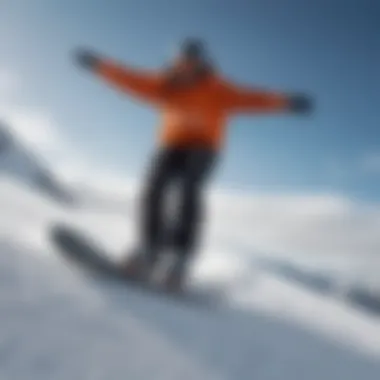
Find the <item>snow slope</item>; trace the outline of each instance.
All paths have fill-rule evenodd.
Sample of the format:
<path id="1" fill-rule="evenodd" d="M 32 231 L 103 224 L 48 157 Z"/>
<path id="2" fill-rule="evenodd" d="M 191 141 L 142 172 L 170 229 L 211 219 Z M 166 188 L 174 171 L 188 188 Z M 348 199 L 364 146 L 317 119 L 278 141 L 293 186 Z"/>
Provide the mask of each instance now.
<path id="1" fill-rule="evenodd" d="M 10 176 L 15 180 L 33 189 L 37 189 L 44 194 L 58 202 L 68 205 L 73 204 L 74 200 L 73 194 L 70 191 L 55 175 L 51 169 L 33 152 L 29 149 L 11 129 L 5 123 L 0 120 L 0 176 Z"/>
<path id="2" fill-rule="evenodd" d="M 0 377 L 5 380 L 38 379 L 92 379 L 242 379 L 290 380 L 297 379 L 314 380 L 325 379 L 378 379 L 380 375 L 380 320 L 365 314 L 338 300 L 311 292 L 307 289 L 287 281 L 259 267 L 248 266 L 234 250 L 233 245 L 218 244 L 218 239 L 209 243 L 205 257 L 196 268 L 194 278 L 196 282 L 215 281 L 224 282 L 230 296 L 230 303 L 221 308 L 208 310 L 178 304 L 111 284 L 97 283 L 80 276 L 62 263 L 47 242 L 45 230 L 54 220 L 69 220 L 99 237 L 99 243 L 107 247 L 115 256 L 121 254 L 124 244 L 134 239 L 128 215 L 87 210 L 66 210 L 46 200 L 39 194 L 3 178 L 0 183 Z"/>

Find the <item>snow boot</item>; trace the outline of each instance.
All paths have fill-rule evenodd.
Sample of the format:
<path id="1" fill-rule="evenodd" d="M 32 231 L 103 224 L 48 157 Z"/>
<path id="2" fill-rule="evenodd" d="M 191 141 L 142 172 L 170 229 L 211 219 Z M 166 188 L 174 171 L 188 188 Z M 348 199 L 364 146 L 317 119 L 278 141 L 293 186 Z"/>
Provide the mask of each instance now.
<path id="1" fill-rule="evenodd" d="M 149 279 L 155 263 L 154 256 L 149 254 L 145 250 L 139 249 L 135 249 L 121 264 L 122 270 L 126 277 L 130 278 L 137 281 L 142 280 L 144 281 Z"/>
<path id="2" fill-rule="evenodd" d="M 187 276 L 188 262 L 187 255 L 180 255 L 176 254 L 173 259 L 173 263 L 168 270 L 163 283 L 164 286 L 167 291 L 177 293 L 184 291 Z"/>

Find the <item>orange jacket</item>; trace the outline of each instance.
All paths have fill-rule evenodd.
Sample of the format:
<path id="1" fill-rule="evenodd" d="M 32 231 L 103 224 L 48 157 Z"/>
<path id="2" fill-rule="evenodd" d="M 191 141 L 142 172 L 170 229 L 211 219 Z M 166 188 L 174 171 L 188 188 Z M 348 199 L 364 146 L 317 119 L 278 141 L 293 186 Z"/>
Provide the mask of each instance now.
<path id="1" fill-rule="evenodd" d="M 164 86 L 166 77 L 163 73 L 149 72 L 124 66 L 104 58 L 96 67 L 95 73 L 111 85 L 124 92 L 149 103 L 161 110 L 162 118 L 159 140 L 162 145 L 174 147 L 203 145 L 215 149 L 219 149 L 223 142 L 227 118 L 233 114 L 246 112 L 253 113 L 264 113 L 284 111 L 288 108 L 288 101 L 286 95 L 241 87 L 233 84 L 214 74 L 190 88 L 166 91 Z"/>

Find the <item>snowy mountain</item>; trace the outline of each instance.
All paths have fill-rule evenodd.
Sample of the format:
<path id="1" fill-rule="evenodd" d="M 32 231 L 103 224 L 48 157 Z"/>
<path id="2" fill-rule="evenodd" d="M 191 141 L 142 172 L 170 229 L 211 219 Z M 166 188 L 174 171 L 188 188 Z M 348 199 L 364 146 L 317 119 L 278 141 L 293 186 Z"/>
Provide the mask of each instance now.
<path id="1" fill-rule="evenodd" d="M 125 287 L 86 278 L 62 262 L 48 241 L 47 231 L 53 222 L 63 220 L 91 233 L 114 256 L 120 255 L 133 237 L 131 215 L 107 214 L 88 209 L 66 209 L 55 203 L 47 203 L 41 193 L 33 192 L 13 181 L 3 178 L 0 182 L 0 342 L 0 378 L 13 380 L 36 379 L 40 380 L 71 379 L 91 380 L 116 379 L 140 380 L 203 379 L 332 380 L 378 380 L 380 371 L 380 321 L 357 310 L 340 300 L 313 292 L 301 285 L 280 277 L 260 266 L 254 267 L 247 261 L 236 262 L 236 249 L 225 245 L 218 236 L 209 243 L 194 276 L 194 285 L 210 282 L 224 284 L 228 302 L 212 310 L 188 306 L 146 294 L 142 294 Z M 233 272 L 239 265 L 246 270 L 235 276 L 226 276 L 216 269 L 216 262 Z"/>
<path id="2" fill-rule="evenodd" d="M 380 318 L 380 294 L 378 289 L 373 289 L 362 281 L 361 283 L 353 281 L 349 281 L 344 284 L 345 289 L 342 291 L 340 282 L 337 277 L 326 271 L 319 271 L 307 269 L 288 261 L 270 258 L 261 258 L 257 264 L 269 271 L 275 273 L 289 281 L 299 284 L 313 291 L 327 296 L 334 297 L 338 296 L 354 307 Z"/>
<path id="3" fill-rule="evenodd" d="M 11 176 L 25 185 L 42 192 L 54 201 L 66 204 L 66 205 L 73 204 L 74 200 L 73 194 L 57 179 L 52 171 L 47 168 L 37 156 L 26 147 L 11 131 L 4 123 L 0 122 L 0 174 L 6 174 Z"/>

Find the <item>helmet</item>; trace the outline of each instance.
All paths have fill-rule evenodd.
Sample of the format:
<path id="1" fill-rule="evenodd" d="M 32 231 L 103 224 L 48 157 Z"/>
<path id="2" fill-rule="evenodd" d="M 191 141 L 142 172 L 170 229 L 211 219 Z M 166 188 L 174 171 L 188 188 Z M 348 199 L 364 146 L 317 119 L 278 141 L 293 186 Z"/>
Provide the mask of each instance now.
<path id="1" fill-rule="evenodd" d="M 206 50 L 205 44 L 201 39 L 189 37 L 183 40 L 180 47 L 179 54 L 185 58 L 201 60 L 206 60 L 207 53 Z"/>
<path id="2" fill-rule="evenodd" d="M 171 64 L 167 67 L 168 83 L 181 86 L 196 83 L 200 79 L 208 77 L 214 70 L 207 53 L 205 44 L 201 39 L 195 38 L 185 38 L 180 44 L 177 51 L 177 55 Z"/>

